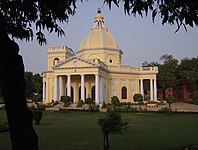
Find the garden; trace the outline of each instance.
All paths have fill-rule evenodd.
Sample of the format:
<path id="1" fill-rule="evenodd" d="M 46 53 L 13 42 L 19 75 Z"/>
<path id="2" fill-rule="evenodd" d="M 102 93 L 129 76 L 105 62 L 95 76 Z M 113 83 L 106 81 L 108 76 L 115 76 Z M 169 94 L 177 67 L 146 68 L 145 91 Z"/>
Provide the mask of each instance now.
<path id="1" fill-rule="evenodd" d="M 120 113 L 123 120 L 128 122 L 129 126 L 128 131 L 124 132 L 121 134 L 111 134 L 109 137 L 110 145 L 110 149 L 115 150 L 130 150 L 134 149 L 143 150 L 152 150 L 156 149 L 165 150 L 174 149 L 178 150 L 183 149 L 187 147 L 192 147 L 198 144 L 198 114 L 187 114 L 179 113 L 165 114 L 148 112 L 146 113 L 127 113 Z M 39 146 L 41 150 L 53 150 L 57 149 L 62 150 L 103 150 L 103 135 L 101 129 L 97 123 L 98 118 L 99 118 L 105 114 L 100 112 L 78 111 L 69 111 L 43 111 L 43 116 L 40 125 L 34 125 L 34 126 L 39 137 Z M 0 146 L 2 150 L 11 150 L 11 145 L 9 136 L 9 132 L 2 132 L 0 135 Z M 0 110 L 0 122 L 6 122 L 6 117 L 5 110 Z"/>

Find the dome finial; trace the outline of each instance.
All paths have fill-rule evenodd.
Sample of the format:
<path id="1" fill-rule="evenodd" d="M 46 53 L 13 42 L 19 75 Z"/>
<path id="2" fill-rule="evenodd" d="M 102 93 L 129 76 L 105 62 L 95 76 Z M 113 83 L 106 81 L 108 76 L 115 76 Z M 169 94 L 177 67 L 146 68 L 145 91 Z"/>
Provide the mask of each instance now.
<path id="1" fill-rule="evenodd" d="M 97 13 L 101 14 L 99 13 L 101 13 L 100 6 L 97 11 Z"/>

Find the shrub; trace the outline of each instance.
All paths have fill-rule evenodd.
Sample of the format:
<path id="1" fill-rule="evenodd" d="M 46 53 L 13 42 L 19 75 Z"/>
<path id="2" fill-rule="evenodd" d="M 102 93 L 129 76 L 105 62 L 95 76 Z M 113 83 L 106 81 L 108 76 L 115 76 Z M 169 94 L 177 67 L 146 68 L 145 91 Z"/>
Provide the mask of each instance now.
<path id="1" fill-rule="evenodd" d="M 198 105 L 198 92 L 194 93 L 190 95 L 191 101 L 190 99 L 189 103 L 196 104 Z"/>
<path id="2" fill-rule="evenodd" d="M 99 112 L 99 105 L 92 105 L 89 107 L 89 111 L 92 112 Z"/>
<path id="3" fill-rule="evenodd" d="M 177 101 L 176 97 L 172 96 L 168 96 L 166 99 L 168 104 L 169 104 L 169 110 L 171 110 L 171 104 L 177 102 Z"/>
<path id="4" fill-rule="evenodd" d="M 134 94 L 133 98 L 135 102 L 138 102 L 139 104 L 139 111 L 141 114 L 142 110 L 141 105 L 143 101 L 143 97 L 142 94 L 137 93 L 135 94 Z"/>
<path id="5" fill-rule="evenodd" d="M 83 100 L 79 100 L 78 104 L 77 102 L 77 107 L 82 107 L 83 104 L 84 106 L 85 102 Z"/>
<path id="6" fill-rule="evenodd" d="M 33 118 L 35 121 L 35 125 L 40 125 L 40 122 L 42 118 L 42 114 L 43 116 L 42 110 L 33 110 Z"/>
<path id="7" fill-rule="evenodd" d="M 92 98 L 88 97 L 85 101 L 86 104 L 91 105 L 95 104 L 94 100 Z"/>
<path id="8" fill-rule="evenodd" d="M 165 108 L 161 108 L 158 112 L 164 114 L 168 114 L 172 111 L 167 107 L 163 107 Z"/>
<path id="9" fill-rule="evenodd" d="M 103 103 L 101 107 L 102 108 L 107 108 L 107 105 L 104 100 Z"/>
<path id="10" fill-rule="evenodd" d="M 69 96 L 61 96 L 61 97 L 60 101 L 64 103 L 64 107 L 66 107 L 70 106 L 72 102 L 71 101 L 71 97 Z"/>

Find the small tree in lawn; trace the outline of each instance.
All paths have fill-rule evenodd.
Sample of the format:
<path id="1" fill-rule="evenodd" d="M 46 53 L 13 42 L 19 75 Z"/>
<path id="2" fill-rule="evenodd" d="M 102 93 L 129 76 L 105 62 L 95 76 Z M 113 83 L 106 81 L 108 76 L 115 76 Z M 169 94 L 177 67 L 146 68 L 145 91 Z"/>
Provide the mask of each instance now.
<path id="1" fill-rule="evenodd" d="M 109 145 L 109 134 L 123 133 L 122 132 L 123 130 L 127 130 L 128 126 L 128 122 L 124 122 L 122 119 L 121 115 L 117 112 L 115 111 L 110 111 L 106 112 L 104 116 L 99 118 L 97 122 L 98 125 L 100 126 L 103 133 L 103 150 L 108 150 L 110 146 Z"/>
<path id="2" fill-rule="evenodd" d="M 135 93 L 137 94 L 134 94 L 133 98 L 135 102 L 138 102 L 139 106 L 139 111 L 141 114 L 142 110 L 141 105 L 143 101 L 143 97 L 142 94 L 141 94 Z"/>
<path id="3" fill-rule="evenodd" d="M 60 101 L 64 103 L 64 104 L 65 110 L 67 106 L 68 107 L 71 103 L 71 97 L 69 96 L 61 96 L 61 97 Z"/>
<path id="4" fill-rule="evenodd" d="M 37 94 L 32 97 L 32 101 L 35 102 L 36 106 L 37 104 L 37 109 L 32 111 L 33 115 L 33 119 L 35 120 L 35 125 L 40 125 L 40 122 L 42 118 L 43 112 L 42 114 L 42 110 L 39 110 L 39 103 L 37 103 L 41 101 L 41 94 Z"/>
<path id="5" fill-rule="evenodd" d="M 173 103 L 177 102 L 177 101 L 176 97 L 172 96 L 169 95 L 166 99 L 166 100 L 169 105 L 169 111 L 171 111 L 172 110 L 171 105 Z"/>
<path id="6" fill-rule="evenodd" d="M 114 107 L 113 106 L 115 112 L 116 108 L 116 107 L 120 105 L 120 102 L 118 97 L 117 96 L 113 96 L 112 98 L 111 96 L 111 103 L 112 103 Z"/>

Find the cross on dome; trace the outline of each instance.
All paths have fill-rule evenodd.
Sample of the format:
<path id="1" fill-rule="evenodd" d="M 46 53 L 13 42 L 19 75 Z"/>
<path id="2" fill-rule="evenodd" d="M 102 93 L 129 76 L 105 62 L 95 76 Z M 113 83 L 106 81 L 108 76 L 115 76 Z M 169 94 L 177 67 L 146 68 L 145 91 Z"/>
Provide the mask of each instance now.
<path id="1" fill-rule="evenodd" d="M 104 18 L 101 14 L 101 12 L 100 8 L 98 8 L 96 18 L 95 16 L 94 27 L 93 25 L 92 30 L 96 30 L 100 29 L 108 31 L 107 30 L 107 29 L 104 25 Z"/>

